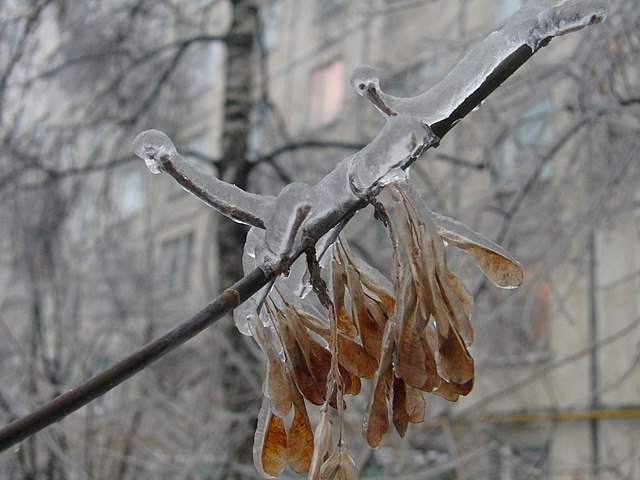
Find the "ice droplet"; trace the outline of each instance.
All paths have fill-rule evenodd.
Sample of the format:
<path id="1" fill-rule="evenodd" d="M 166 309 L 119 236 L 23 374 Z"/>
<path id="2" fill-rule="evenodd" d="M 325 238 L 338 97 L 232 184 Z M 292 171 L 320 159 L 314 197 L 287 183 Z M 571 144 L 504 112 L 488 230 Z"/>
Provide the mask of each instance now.
<path id="1" fill-rule="evenodd" d="M 160 154 L 168 154 L 177 153 L 176 149 L 173 143 L 165 133 L 159 130 L 151 129 L 142 132 L 137 136 L 133 143 L 134 153 L 139 157 L 144 160 L 149 170 L 154 174 L 158 174 L 163 170 L 160 158 Z"/>
<path id="2" fill-rule="evenodd" d="M 234 322 L 240 333 L 246 336 L 252 336 L 250 325 L 252 318 L 259 315 L 257 310 L 258 306 L 256 302 L 252 297 L 233 310 Z"/>

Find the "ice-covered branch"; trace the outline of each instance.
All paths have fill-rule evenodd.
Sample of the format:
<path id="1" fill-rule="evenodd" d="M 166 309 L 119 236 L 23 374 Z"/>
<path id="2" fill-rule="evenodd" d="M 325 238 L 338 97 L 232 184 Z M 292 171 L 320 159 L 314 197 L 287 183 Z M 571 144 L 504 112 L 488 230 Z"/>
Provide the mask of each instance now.
<path id="1" fill-rule="evenodd" d="M 386 94 L 380 89 L 378 73 L 369 66 L 358 67 L 351 75 L 351 84 L 358 94 L 369 99 L 380 113 L 387 117 L 402 113 L 410 115 L 431 127 L 436 134 L 440 136 L 474 107 L 478 105 L 478 97 L 484 98 L 496 88 L 522 64 L 552 38 L 576 31 L 604 20 L 607 12 L 607 0 L 531 0 L 518 10 L 501 29 L 490 34 L 479 44 L 465 55 L 459 62 L 442 80 L 429 90 L 414 97 L 402 98 Z"/>
<path id="2" fill-rule="evenodd" d="M 493 32 L 458 63 L 443 80 L 429 90 L 415 97 L 406 98 L 394 97 L 381 91 L 376 71 L 367 66 L 356 69 L 351 76 L 351 83 L 357 93 L 368 98 L 389 121 L 369 145 L 343 161 L 316 186 L 294 184 L 283 190 L 278 198 L 252 194 L 207 174 L 178 154 L 171 140 L 159 130 L 149 130 L 140 134 L 134 144 L 135 153 L 143 158 L 152 172 L 166 171 L 186 189 L 225 215 L 237 221 L 266 230 L 265 241 L 270 252 L 277 257 L 293 246 L 297 231 L 315 232 L 321 219 L 335 218 L 393 178 L 393 172 L 398 173 L 425 149 L 437 144 L 439 138 L 485 98 L 551 38 L 573 32 L 602 21 L 606 14 L 606 0 L 538 0 L 528 2 L 512 16 L 500 30 Z M 304 209 L 305 220 L 295 221 Z"/>
<path id="3" fill-rule="evenodd" d="M 59 420 L 112 389 L 197 334 L 260 290 L 289 268 L 294 260 L 334 227 L 348 220 L 358 209 L 363 208 L 382 187 L 403 178 L 403 169 L 425 150 L 434 145 L 462 118 L 481 102 L 552 37 L 575 31 L 603 20 L 607 2 L 594 0 L 531 0 L 500 30 L 491 34 L 469 54 L 434 88 L 416 97 L 405 99 L 389 96 L 380 91 L 375 77 L 359 78 L 356 70 L 354 85 L 360 94 L 369 97 L 389 121 L 368 146 L 339 163 L 333 171 L 314 186 L 299 184 L 284 190 L 279 197 L 254 195 L 209 175 L 178 154 L 168 137 L 157 130 L 144 132 L 136 139 L 135 150 L 155 174 L 165 170 L 191 193 L 234 220 L 253 226 L 250 237 L 254 242 L 264 241 L 267 261 L 256 258 L 246 264 L 258 266 L 199 312 L 149 344 L 72 390 L 0 429 L 0 450 L 4 450 Z M 483 250 L 490 260 L 482 265 L 492 275 L 496 266 L 506 262 L 518 266 L 501 249 L 453 221 L 428 213 L 423 221 L 418 218 L 419 202 L 403 201 L 400 192 L 393 201 L 409 222 L 399 223 L 396 227 L 405 240 L 420 241 L 429 248 L 407 250 L 438 255 L 430 260 L 430 285 L 439 285 L 448 304 L 424 302 L 420 305 L 433 307 L 442 318 L 437 330 L 427 332 L 440 344 L 440 356 L 449 361 L 436 372 L 442 382 L 436 393 L 451 399 L 469 392 L 471 382 L 460 383 L 469 376 L 457 363 L 445 358 L 441 353 L 454 348 L 469 369 L 473 366 L 462 341 L 455 332 L 464 329 L 471 300 L 463 285 L 449 274 L 443 254 L 443 239 L 475 256 Z M 392 327 L 402 333 L 410 332 L 403 324 L 393 325 L 396 320 L 407 323 L 417 317 L 411 313 L 419 310 L 415 285 L 402 285 L 413 295 L 399 299 L 397 309 L 379 282 L 356 262 L 345 257 L 334 294 L 344 297 L 346 286 L 355 287 L 349 294 L 372 311 L 394 310 Z M 381 400 L 370 405 L 370 418 L 386 418 L 389 386 L 385 380 L 394 376 L 389 362 L 385 372 L 379 371 L 379 357 L 373 358 L 365 345 L 355 344 L 341 333 L 335 341 L 351 349 L 363 362 L 363 369 L 352 374 L 354 386 L 358 376 L 369 378 L 376 372 L 376 398 Z M 318 355 L 326 352 L 316 342 L 327 330 L 312 317 L 305 316 L 307 327 L 294 322 L 284 339 L 296 344 L 306 328 L 315 329 L 315 336 L 304 337 Z M 297 397 L 288 399 L 295 405 L 294 423 L 310 432 L 309 418 L 301 413 L 302 395 L 292 388 Z M 368 422 L 368 434 L 375 440 L 385 432 L 378 423 Z M 401 343 L 385 345 L 389 351 L 395 344 L 400 353 L 417 351 L 411 342 Z M 508 286 L 520 281 L 517 267 L 514 275 L 498 277 Z M 381 343 L 383 333 L 374 322 L 365 325 Z M 416 389 L 407 383 L 403 395 L 414 400 Z M 326 371 L 314 370 L 318 386 L 327 378 Z M 420 239 L 402 233 L 416 226 Z M 408 410 L 404 412 L 406 422 L 420 421 L 420 407 L 415 418 L 408 418 Z M 429 353 L 433 341 L 421 343 L 423 354 Z M 363 287 L 378 297 L 374 306 L 372 297 L 363 294 Z M 406 262 L 404 269 L 427 267 Z M 418 273 L 413 281 L 424 283 L 425 276 Z M 419 387 L 426 385 L 421 377 L 414 379 Z M 289 308 L 285 314 L 301 313 Z M 306 366 L 318 368 L 320 361 Z"/>
<path id="4" fill-rule="evenodd" d="M 290 184 L 276 197 L 250 193 L 208 174 L 178 153 L 169 137 L 159 130 L 147 130 L 138 135 L 134 143 L 134 153 L 144 160 L 151 172 L 155 174 L 163 171 L 169 174 L 187 190 L 223 214 L 237 221 L 266 230 L 265 237 L 266 246 L 274 259 L 289 253 L 295 242 L 295 237 L 304 231 L 316 240 L 328 230 L 327 225 L 335 222 L 374 191 L 385 184 L 385 177 L 392 172 L 400 172 L 425 149 L 436 144 L 438 140 L 429 129 L 407 115 L 399 115 L 390 119 L 373 140 L 364 148 L 340 162 L 335 169 L 314 186 L 298 183 Z"/>
<path id="5" fill-rule="evenodd" d="M 232 184 L 220 180 L 214 176 L 205 172 L 192 162 L 181 156 L 168 136 L 159 130 L 152 129 L 144 131 L 137 136 L 134 142 L 134 151 L 136 155 L 143 159 L 151 172 L 157 174 L 163 171 L 169 174 L 185 189 L 223 214 L 236 221 L 261 228 L 265 228 L 265 222 L 273 208 L 276 197 L 252 194 L 245 191 Z"/>

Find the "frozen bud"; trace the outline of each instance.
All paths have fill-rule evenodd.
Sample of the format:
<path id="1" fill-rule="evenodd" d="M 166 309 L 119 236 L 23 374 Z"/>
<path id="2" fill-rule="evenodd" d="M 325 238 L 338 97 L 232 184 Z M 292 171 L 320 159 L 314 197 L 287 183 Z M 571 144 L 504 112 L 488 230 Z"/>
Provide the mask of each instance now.
<path id="1" fill-rule="evenodd" d="M 163 170 L 161 158 L 162 155 L 170 155 L 176 153 L 176 149 L 173 143 L 165 133 L 159 130 L 152 129 L 141 132 L 134 141 L 133 145 L 135 154 L 144 160 L 150 171 L 154 174 L 158 174 Z"/>
<path id="2" fill-rule="evenodd" d="M 386 94 L 380 89 L 379 80 L 379 76 L 376 70 L 367 65 L 363 65 L 354 70 L 350 78 L 350 84 L 357 94 L 369 100 L 384 117 L 396 116 L 399 112 L 397 102 L 395 98 Z"/>
<path id="3" fill-rule="evenodd" d="M 350 77 L 350 83 L 353 89 L 361 96 L 365 96 L 368 89 L 372 87 L 376 89 L 379 88 L 379 76 L 377 71 L 372 67 L 368 65 L 363 65 L 354 69 Z"/>

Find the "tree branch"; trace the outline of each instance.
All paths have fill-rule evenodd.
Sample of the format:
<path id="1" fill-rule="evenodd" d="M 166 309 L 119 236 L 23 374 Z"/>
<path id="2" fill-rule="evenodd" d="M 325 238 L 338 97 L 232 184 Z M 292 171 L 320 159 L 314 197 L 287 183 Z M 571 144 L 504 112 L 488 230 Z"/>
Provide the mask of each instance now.
<path id="1" fill-rule="evenodd" d="M 48 426 L 56 422 L 112 389 L 185 342 L 198 334 L 259 290 L 278 274 L 277 268 L 266 273 L 261 269 L 256 269 L 227 289 L 199 312 L 129 356 L 75 388 L 70 390 L 29 414 L 10 423 L 0 430 L 0 451 L 4 450 Z"/>
<path id="2" fill-rule="evenodd" d="M 342 164 L 343 170 L 336 169 L 325 178 L 349 174 L 349 184 L 359 190 L 361 194 L 354 196 L 345 195 L 337 199 L 333 208 L 312 218 L 309 224 L 303 226 L 305 231 L 304 240 L 297 245 L 290 254 L 254 270 L 226 290 L 199 312 L 165 334 L 79 386 L 61 395 L 33 412 L 10 423 L 0 430 L 0 452 L 65 417 L 110 390 L 199 333 L 246 300 L 283 272 L 303 253 L 332 228 L 368 204 L 368 197 L 375 189 L 382 168 L 387 165 L 391 168 L 399 166 L 388 160 L 396 161 L 400 158 L 385 158 L 372 165 L 365 151 L 355 154 L 360 159 L 358 172 L 350 172 Z M 532 30 L 527 37 L 523 37 L 524 43 L 507 55 L 493 68 L 486 70 L 487 66 L 473 63 L 473 55 L 490 53 L 487 49 L 496 47 L 495 43 L 481 44 L 460 62 L 459 77 L 454 76 L 457 66 L 448 77 L 455 83 L 460 84 L 463 77 L 474 78 L 469 66 L 482 68 L 483 79 L 463 98 L 447 112 L 442 109 L 440 118 L 431 125 L 426 125 L 441 139 L 463 118 L 484 100 L 534 54 L 541 47 L 546 45 L 550 37 L 567 33 L 591 24 L 602 19 L 594 14 L 589 21 L 562 22 L 563 18 L 549 18 L 547 29 L 542 31 Z M 369 155 L 390 153 L 389 139 L 393 137 L 397 141 L 406 136 L 408 127 L 413 124 L 406 116 L 404 121 L 396 117 L 396 121 L 389 120 L 386 127 L 367 148 L 371 147 L 377 140 L 380 145 L 372 148 Z M 407 166 L 423 153 L 421 146 L 425 150 L 436 145 L 438 138 L 426 137 L 427 128 L 422 144 L 412 145 L 413 152 L 406 158 L 403 167 Z M 567 6 L 567 15 L 571 12 L 571 6 Z M 557 14 L 553 11 L 549 11 L 549 17 Z M 600 2 L 586 2 L 597 6 Z M 369 185 L 373 186 L 368 190 L 361 190 Z M 401 155 L 396 150 L 392 157 Z"/>

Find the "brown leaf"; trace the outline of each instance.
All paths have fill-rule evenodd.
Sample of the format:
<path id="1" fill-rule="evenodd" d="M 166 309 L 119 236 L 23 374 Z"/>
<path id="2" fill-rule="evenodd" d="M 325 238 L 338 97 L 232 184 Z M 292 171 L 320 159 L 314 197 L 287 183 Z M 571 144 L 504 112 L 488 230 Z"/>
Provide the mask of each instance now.
<path id="1" fill-rule="evenodd" d="M 303 473 L 309 471 L 314 448 L 314 439 L 313 432 L 306 408 L 304 400 L 293 384 L 291 384 L 291 394 L 293 402 L 294 412 L 294 417 L 288 433 L 287 450 L 287 460 L 292 469 L 298 473 Z"/>
<path id="2" fill-rule="evenodd" d="M 454 327 L 468 346 L 472 345 L 474 337 L 473 327 L 471 325 L 471 319 L 473 302 L 473 298 L 462 281 L 452 272 L 447 268 L 446 274 L 447 282 L 447 296 L 446 300 L 449 305 L 452 312 L 455 311 L 459 313 L 452 318 Z M 455 298 L 455 302 L 459 305 L 460 309 L 455 305 L 453 298 Z"/>
<path id="3" fill-rule="evenodd" d="M 473 378 L 467 382 L 463 384 L 458 384 L 442 381 L 438 388 L 431 393 L 433 393 L 446 399 L 450 401 L 457 401 L 460 395 L 467 395 L 472 390 L 474 381 Z"/>
<path id="4" fill-rule="evenodd" d="M 265 476 L 276 477 L 280 474 L 286 465 L 287 461 L 287 436 L 282 419 L 271 412 L 270 406 L 268 400 L 264 399 L 258 418 L 258 424 L 254 439 L 253 455 L 255 465 L 259 472 Z"/>
<path id="5" fill-rule="evenodd" d="M 435 360 L 431 351 L 426 348 L 422 340 L 423 332 L 426 327 L 426 322 L 420 315 L 417 309 L 417 294 L 413 281 L 408 281 L 405 285 L 404 291 L 397 307 L 404 309 L 404 312 L 398 312 L 400 322 L 396 364 L 395 366 L 396 374 L 404 380 L 407 384 L 425 391 L 431 391 L 437 384 L 437 380 Z"/>
<path id="6" fill-rule="evenodd" d="M 351 265 L 358 274 L 359 280 L 364 286 L 377 296 L 382 303 L 389 301 L 393 302 L 393 287 L 391 283 L 382 273 L 359 257 L 351 253 L 347 242 L 340 238 L 337 244 L 338 248 L 338 252 L 344 265 Z"/>
<path id="7" fill-rule="evenodd" d="M 456 384 L 465 384 L 474 377 L 474 363 L 472 358 L 463 342 L 454 329 L 451 329 L 448 337 L 438 336 L 439 343 L 438 348 L 440 356 L 439 360 L 440 374 L 447 381 Z"/>
<path id="8" fill-rule="evenodd" d="M 359 327 L 362 344 L 367 353 L 376 359 L 379 359 L 384 331 L 384 326 L 387 320 L 386 314 L 382 310 L 379 304 L 373 299 L 366 295 L 362 295 L 362 302 L 358 307 L 356 315 L 357 323 Z"/>
<path id="9" fill-rule="evenodd" d="M 391 391 L 393 379 L 393 366 L 389 362 L 384 371 L 376 373 L 367 411 L 363 425 L 363 433 L 368 444 L 373 448 L 378 447 L 381 441 L 383 436 L 389 428 L 389 396 Z"/>
<path id="10" fill-rule="evenodd" d="M 345 442 L 342 442 L 331 454 L 324 462 L 320 470 L 320 480 L 357 480 L 358 476 L 357 468 Z"/>
<path id="11" fill-rule="evenodd" d="M 430 211 L 433 219 L 437 226 L 439 234 L 449 243 L 471 255 L 480 267 L 497 286 L 508 288 L 513 288 L 521 285 L 524 279 L 524 272 L 520 263 L 512 257 L 501 247 L 482 235 L 470 229 L 460 222 Z"/>
<path id="12" fill-rule="evenodd" d="M 362 378 L 372 378 L 377 368 L 377 359 L 368 353 L 361 344 L 339 332 L 338 341 L 338 357 L 341 364 L 349 371 Z M 299 318 L 302 324 L 307 328 L 320 336 L 328 342 L 330 339 L 330 330 L 328 325 L 324 324 L 318 319 L 310 315 L 300 315 Z"/>
<path id="13" fill-rule="evenodd" d="M 343 336 L 338 336 L 338 347 L 339 351 L 338 356 L 340 363 L 349 371 L 361 378 L 372 378 L 375 374 L 378 364 L 377 359 L 368 353 L 363 346 Z"/>
<path id="14" fill-rule="evenodd" d="M 401 437 L 404 437 L 409 423 L 418 423 L 423 422 L 426 410 L 426 405 L 423 394 L 420 390 L 414 388 L 407 384 L 400 377 L 394 377 L 393 392 L 393 401 L 392 406 L 394 427 Z"/>
<path id="15" fill-rule="evenodd" d="M 405 384 L 406 395 L 406 399 L 405 403 L 409 421 L 411 423 L 420 423 L 424 421 L 426 410 L 426 404 L 423 393 L 424 392 Z"/>
<path id="16" fill-rule="evenodd" d="M 331 429 L 332 431 L 331 415 L 329 410 L 323 410 L 321 413 L 321 418 L 315 430 L 315 445 L 309 472 L 309 480 L 319 480 L 320 476 L 320 470 L 328 454 L 331 441 Z"/>
<path id="17" fill-rule="evenodd" d="M 299 341 L 306 359 L 309 370 L 313 377 L 316 384 L 322 393 L 323 398 L 326 396 L 327 378 L 331 365 L 332 354 L 325 346 L 321 345 L 317 339 L 313 338 L 307 330 L 300 324 L 296 324 L 294 328 L 296 337 Z"/>
<path id="18" fill-rule="evenodd" d="M 488 250 L 477 245 L 469 244 L 457 244 L 456 247 L 460 248 L 472 256 L 480 267 L 485 273 L 497 286 L 505 288 L 514 288 L 520 286 L 524 280 L 524 271 L 521 264 L 515 260 L 490 250 Z"/>
<path id="19" fill-rule="evenodd" d="M 281 321 L 280 330 L 286 353 L 290 363 L 297 386 L 304 397 L 316 405 L 321 405 L 324 401 L 324 397 L 326 393 L 326 376 L 329 366 L 326 366 L 324 378 L 319 381 L 314 374 L 319 367 L 318 365 L 310 366 L 307 358 L 312 357 L 311 352 L 310 342 L 302 347 L 291 330 L 291 326 Z"/>
<path id="20" fill-rule="evenodd" d="M 332 299 L 334 303 L 334 308 L 337 318 L 338 329 L 346 335 L 352 338 L 356 337 L 359 333 L 356 325 L 352 317 L 349 313 L 345 301 L 347 276 L 343 266 L 340 262 L 335 259 L 332 262 Z"/>
<path id="21" fill-rule="evenodd" d="M 396 371 L 397 375 L 410 385 L 423 390 L 428 391 L 434 387 L 430 385 L 436 380 L 432 375 L 433 368 L 427 363 L 431 363 L 432 359 L 427 356 L 420 339 L 420 333 L 417 329 L 403 328 L 399 342 L 397 354 Z"/>
<path id="22" fill-rule="evenodd" d="M 343 390 L 345 394 L 349 394 L 355 396 L 359 394 L 361 389 L 361 383 L 360 378 L 356 375 L 347 370 L 342 364 L 339 364 L 339 368 L 340 374 L 342 378 L 343 384 Z"/>
<path id="23" fill-rule="evenodd" d="M 394 426 L 401 438 L 404 438 L 409 422 L 409 415 L 407 411 L 406 404 L 407 399 L 406 394 L 406 384 L 400 377 L 394 377 L 393 392 L 392 413 Z"/>
<path id="24" fill-rule="evenodd" d="M 267 365 L 266 384 L 266 394 L 270 402 L 275 413 L 281 417 L 285 417 L 289 412 L 291 408 L 291 400 L 289 394 L 289 382 L 287 377 L 285 364 L 278 358 L 269 357 Z"/>
<path id="25" fill-rule="evenodd" d="M 502 287 L 513 288 L 521 285 L 524 278 L 524 274 L 521 264 L 507 253 L 504 249 L 477 232 L 473 231 L 460 222 L 450 218 L 437 214 L 429 209 L 420 196 L 410 185 L 406 183 L 399 191 L 415 210 L 417 216 L 427 225 L 435 225 L 435 232 L 429 231 L 429 237 L 434 238 L 440 236 L 449 243 L 471 255 L 476 261 L 480 267 L 495 284 Z"/>
<path id="26" fill-rule="evenodd" d="M 252 318 L 250 325 L 254 338 L 267 357 L 266 393 L 274 412 L 279 416 L 283 418 L 289 413 L 291 406 L 291 400 L 289 394 L 289 383 L 286 372 L 286 366 L 280 359 L 271 341 L 261 320 L 256 316 Z"/>

